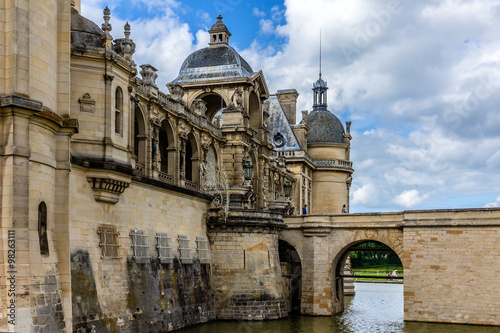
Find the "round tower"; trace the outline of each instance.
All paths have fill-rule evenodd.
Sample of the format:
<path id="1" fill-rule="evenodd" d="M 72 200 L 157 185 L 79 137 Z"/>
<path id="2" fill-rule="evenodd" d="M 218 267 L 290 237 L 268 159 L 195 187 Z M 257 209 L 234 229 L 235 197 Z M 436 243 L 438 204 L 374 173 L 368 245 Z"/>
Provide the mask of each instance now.
<path id="1" fill-rule="evenodd" d="M 307 115 L 307 124 L 309 128 L 307 142 L 308 152 L 315 161 L 316 168 L 312 176 L 312 206 L 309 213 L 316 214 L 349 212 L 349 192 L 352 179 L 351 175 L 354 171 L 350 159 L 350 122 L 346 122 L 346 131 L 338 118 L 327 109 L 327 84 L 321 77 L 321 72 L 319 78 L 313 85 L 313 111 Z"/>

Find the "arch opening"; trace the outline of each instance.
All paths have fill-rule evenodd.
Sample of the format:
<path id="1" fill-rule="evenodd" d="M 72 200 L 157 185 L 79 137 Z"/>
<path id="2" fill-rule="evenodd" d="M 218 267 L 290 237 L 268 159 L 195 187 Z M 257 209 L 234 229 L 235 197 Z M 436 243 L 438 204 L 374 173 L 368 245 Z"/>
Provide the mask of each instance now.
<path id="1" fill-rule="evenodd" d="M 210 93 L 208 94 L 202 95 L 196 98 L 203 100 L 206 104 L 207 109 L 205 114 L 207 118 L 210 122 L 216 122 L 218 118 L 219 123 L 222 116 L 221 110 L 227 106 L 226 101 L 222 98 L 220 94 L 214 93 Z"/>
<path id="2" fill-rule="evenodd" d="M 159 137 L 160 163 L 160 171 L 167 174 L 172 175 L 175 173 L 174 167 L 175 147 L 174 137 L 173 132 L 168 120 L 164 120 L 160 128 L 159 133 Z"/>
<path id="3" fill-rule="evenodd" d="M 134 152 L 136 159 L 137 164 L 141 165 L 143 170 L 146 164 L 146 149 L 147 141 L 146 128 L 144 118 L 140 108 L 136 105 L 134 112 L 134 132 L 133 137 L 134 135 Z"/>
<path id="4" fill-rule="evenodd" d="M 287 308 L 288 313 L 300 313 L 301 311 L 302 278 L 302 272 L 301 261 L 298 253 L 294 247 L 289 243 L 283 240 L 279 239 L 279 254 L 284 294 L 287 301 L 288 309 Z"/>
<path id="5" fill-rule="evenodd" d="M 185 157 L 186 155 L 185 164 L 185 179 L 196 184 L 200 183 L 199 182 L 199 170 L 200 164 L 199 153 L 197 144 L 196 140 L 192 134 L 190 134 L 186 143 L 186 148 Z"/>
<path id="6" fill-rule="evenodd" d="M 387 245 L 379 241 L 373 240 L 361 240 L 352 243 L 345 247 L 338 255 L 334 262 L 332 275 L 332 300 L 334 309 L 334 313 L 341 313 L 344 309 L 344 297 L 347 293 L 345 287 L 347 279 L 380 280 L 403 280 L 403 276 L 404 272 L 401 260 L 395 251 Z"/>
<path id="7" fill-rule="evenodd" d="M 258 129 L 261 127 L 263 122 L 261 108 L 259 99 L 257 95 L 253 90 L 250 94 L 249 99 L 249 108 L 250 124 L 253 128 Z"/>

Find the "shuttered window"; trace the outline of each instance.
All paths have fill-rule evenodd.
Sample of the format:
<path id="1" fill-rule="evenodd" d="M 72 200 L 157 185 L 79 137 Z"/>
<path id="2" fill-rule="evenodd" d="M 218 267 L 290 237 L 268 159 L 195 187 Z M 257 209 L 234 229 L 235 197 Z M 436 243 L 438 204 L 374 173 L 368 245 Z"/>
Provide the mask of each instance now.
<path id="1" fill-rule="evenodd" d="M 145 259 L 149 259 L 149 255 L 147 237 L 148 237 L 144 231 L 141 231 L 135 229 L 131 231 L 130 235 L 132 240 L 133 258 L 137 260 Z"/>
<path id="2" fill-rule="evenodd" d="M 173 256 L 171 244 L 171 239 L 168 234 L 162 233 L 157 233 L 156 237 L 157 241 L 158 258 L 160 262 L 165 264 L 169 264 L 173 263 Z"/>
<path id="3" fill-rule="evenodd" d="M 204 236 L 197 236 L 196 238 L 198 255 L 200 260 L 201 265 L 202 264 L 210 264 L 210 251 L 208 237 Z"/>
<path id="4" fill-rule="evenodd" d="M 100 236 L 100 242 L 99 244 L 101 248 L 101 258 L 117 259 L 122 258 L 118 254 L 119 245 L 118 244 L 118 236 L 119 234 L 114 227 L 101 227 L 98 229 L 98 233 Z"/>
<path id="5" fill-rule="evenodd" d="M 181 263 L 184 264 L 192 264 L 193 260 L 191 256 L 191 249 L 189 243 L 190 241 L 187 235 L 179 235 L 178 238 L 179 243 L 179 247 Z"/>

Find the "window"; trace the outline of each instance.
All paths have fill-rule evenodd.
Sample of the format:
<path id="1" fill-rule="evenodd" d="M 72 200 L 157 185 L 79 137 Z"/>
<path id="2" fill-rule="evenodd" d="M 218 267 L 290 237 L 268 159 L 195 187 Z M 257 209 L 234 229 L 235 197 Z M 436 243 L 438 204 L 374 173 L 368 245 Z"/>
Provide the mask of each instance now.
<path id="1" fill-rule="evenodd" d="M 156 237 L 157 241 L 158 257 L 161 263 L 168 264 L 174 263 L 173 262 L 173 257 L 171 243 L 171 239 L 168 234 L 161 233 L 157 233 Z"/>
<path id="2" fill-rule="evenodd" d="M 191 250 L 189 244 L 189 240 L 188 236 L 184 235 L 179 235 L 178 238 L 179 243 L 180 259 L 182 264 L 192 264 L 193 261 L 191 255 Z"/>
<path id="3" fill-rule="evenodd" d="M 209 242 L 207 237 L 205 236 L 197 236 L 196 238 L 197 244 L 197 248 L 199 256 L 200 262 L 202 264 L 210 264 L 210 255 Z"/>
<path id="4" fill-rule="evenodd" d="M 139 231 L 135 229 L 131 231 L 130 235 L 132 240 L 133 258 L 133 259 L 138 260 L 145 259 L 149 259 L 148 247 L 147 240 L 148 235 L 146 235 L 144 231 Z"/>
<path id="5" fill-rule="evenodd" d="M 49 255 L 49 249 L 47 233 L 47 208 L 45 203 L 41 202 L 39 205 L 38 210 L 38 231 L 40 250 L 40 254 L 43 255 Z"/>
<path id="6" fill-rule="evenodd" d="M 119 247 L 118 242 L 118 238 L 119 232 L 116 231 L 114 227 L 108 226 L 104 226 L 99 228 L 98 233 L 100 236 L 100 242 L 99 244 L 101 248 L 101 258 L 119 259 L 118 251 Z"/>
<path id="7" fill-rule="evenodd" d="M 123 95 L 122 91 L 120 87 L 117 87 L 115 95 L 115 133 L 120 134 L 122 133 L 122 121 L 123 101 Z"/>

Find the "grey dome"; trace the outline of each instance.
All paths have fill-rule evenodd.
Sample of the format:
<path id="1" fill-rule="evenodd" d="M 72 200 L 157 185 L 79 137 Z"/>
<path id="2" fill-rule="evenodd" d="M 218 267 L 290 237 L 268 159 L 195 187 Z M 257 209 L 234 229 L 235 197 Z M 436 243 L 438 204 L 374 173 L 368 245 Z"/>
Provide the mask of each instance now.
<path id="1" fill-rule="evenodd" d="M 231 78 L 250 77 L 253 71 L 249 64 L 231 47 L 227 45 L 218 45 L 204 48 L 196 51 L 187 57 L 180 69 L 178 77 L 172 82 L 177 83 L 195 81 L 214 80 L 224 78 Z"/>
<path id="2" fill-rule="evenodd" d="M 102 42 L 101 38 L 103 31 L 95 23 L 79 14 L 77 10 L 72 7 L 71 16 L 71 44 L 73 48 L 80 49 L 84 49 L 87 47 L 102 47 Z"/>
<path id="3" fill-rule="evenodd" d="M 338 118 L 328 110 L 322 110 L 318 111 L 313 111 L 307 115 L 307 125 L 309 128 L 307 140 L 308 143 L 344 143 L 344 136 L 345 132 L 342 124 Z"/>

